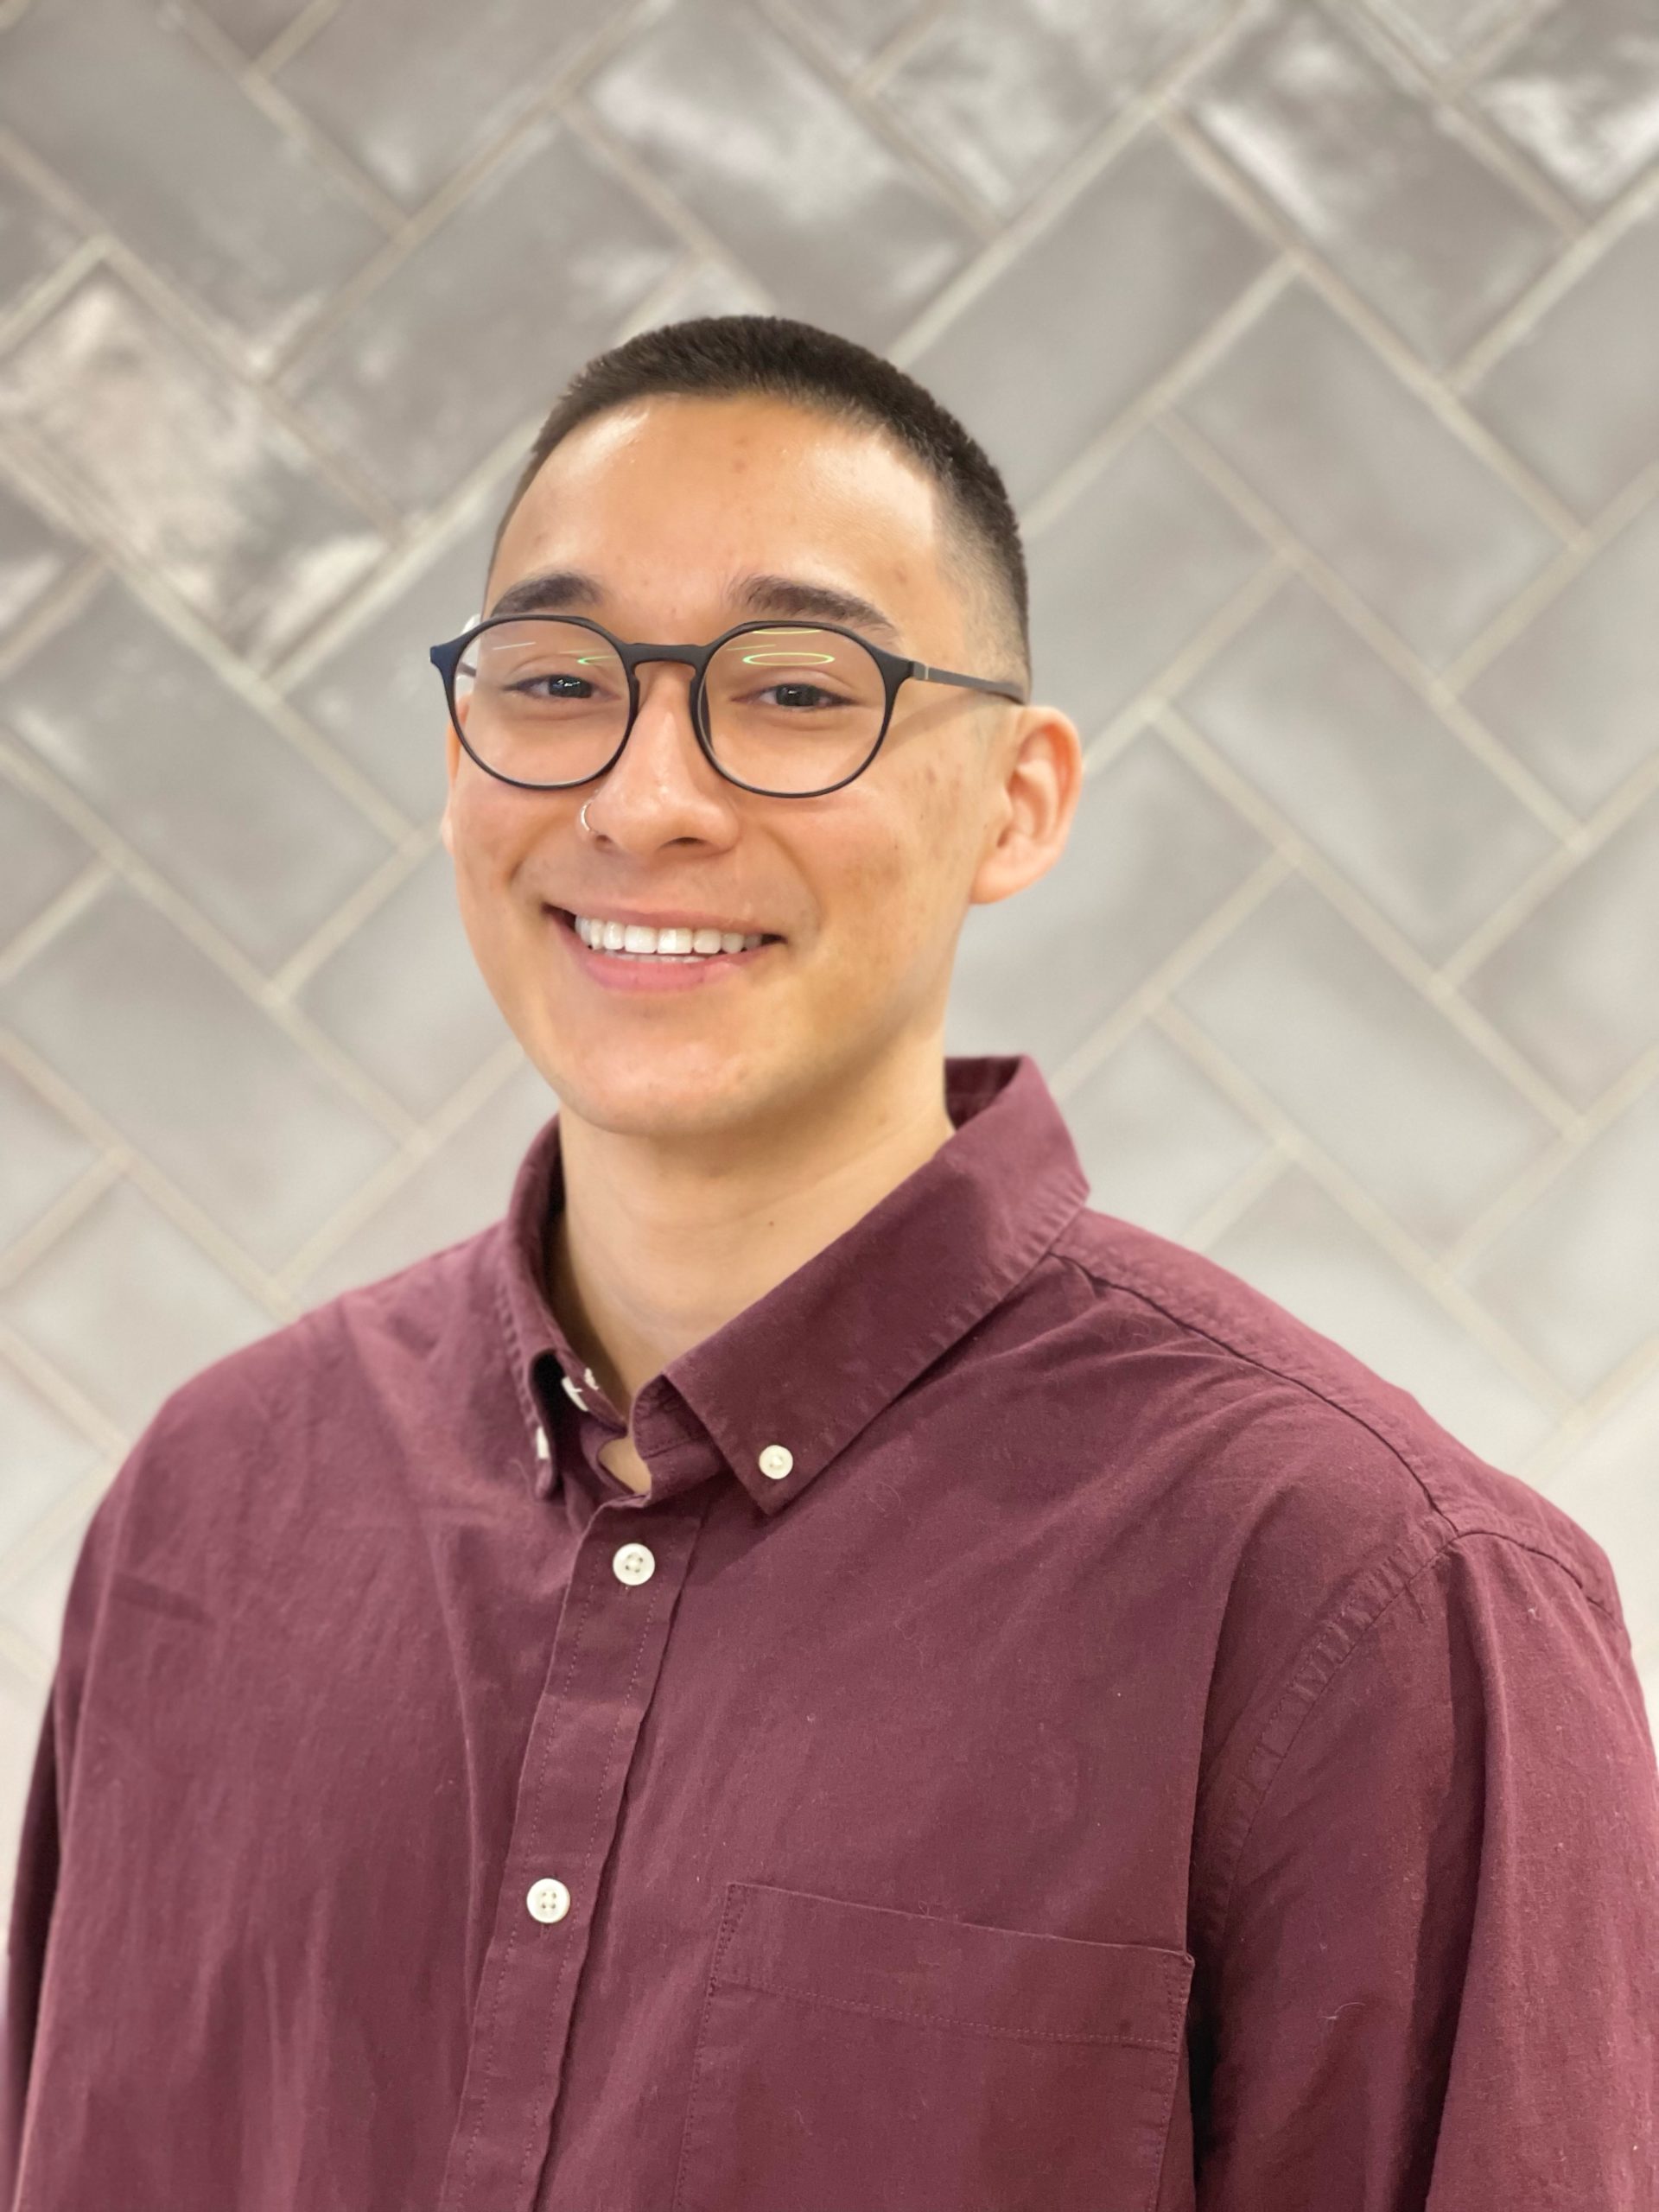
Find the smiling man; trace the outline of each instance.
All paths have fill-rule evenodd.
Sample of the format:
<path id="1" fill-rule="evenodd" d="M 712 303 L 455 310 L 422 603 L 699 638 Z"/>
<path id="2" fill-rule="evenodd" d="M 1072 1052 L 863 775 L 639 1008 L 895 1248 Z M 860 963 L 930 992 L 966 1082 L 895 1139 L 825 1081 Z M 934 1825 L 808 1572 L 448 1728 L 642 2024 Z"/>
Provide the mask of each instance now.
<path id="1" fill-rule="evenodd" d="M 796 323 L 733 317 L 652 332 L 588 366 L 543 427 L 501 525 L 478 620 L 433 652 L 449 710 L 447 842 L 478 965 L 559 1107 L 524 1157 L 503 1221 L 217 1363 L 168 1398 L 99 1508 L 80 1554 L 27 1813 L 10 1947 L 3 2145 L 25 2212 L 1652 2212 L 1659 2000 L 1659 1814 L 1653 1750 L 1609 1562 L 1571 1519 L 1442 1433 L 1414 1402 L 1203 1257 L 1095 1211 L 1058 1109 L 1028 1059 L 944 1059 L 944 1003 L 965 912 L 1019 893 L 1059 857 L 1082 777 L 1076 729 L 1027 696 L 1025 583 L 1017 528 L 990 462 L 923 391 L 861 348 Z"/>

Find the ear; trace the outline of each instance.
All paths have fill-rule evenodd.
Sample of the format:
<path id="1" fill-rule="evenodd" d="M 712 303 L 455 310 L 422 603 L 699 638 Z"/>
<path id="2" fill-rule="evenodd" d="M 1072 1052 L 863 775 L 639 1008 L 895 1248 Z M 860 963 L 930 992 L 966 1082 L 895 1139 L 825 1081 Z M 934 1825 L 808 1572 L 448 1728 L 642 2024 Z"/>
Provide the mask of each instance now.
<path id="1" fill-rule="evenodd" d="M 453 811 L 455 781 L 461 748 L 453 726 L 447 728 L 446 758 L 448 791 L 441 823 L 441 841 L 453 860 L 454 855 Z"/>
<path id="2" fill-rule="evenodd" d="M 994 795 L 986 843 L 969 888 L 969 904 L 995 903 L 1033 882 L 1052 866 L 1064 849 L 1080 798 L 1083 773 L 1083 747 L 1076 725 L 1057 709 L 1035 704 L 1021 709 L 1013 727 L 995 748 L 991 772 Z"/>

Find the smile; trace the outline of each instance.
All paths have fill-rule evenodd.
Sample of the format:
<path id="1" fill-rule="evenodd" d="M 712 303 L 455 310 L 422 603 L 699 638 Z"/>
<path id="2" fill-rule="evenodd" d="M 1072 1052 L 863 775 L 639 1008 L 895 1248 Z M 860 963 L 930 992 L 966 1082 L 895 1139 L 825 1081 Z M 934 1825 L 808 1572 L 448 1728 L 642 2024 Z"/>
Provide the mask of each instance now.
<path id="1" fill-rule="evenodd" d="M 581 940 L 593 950 L 633 958 L 668 958 L 699 960 L 753 950 L 766 941 L 765 933 L 724 931 L 714 927 L 658 927 L 579 915 L 572 917 L 572 925 Z"/>
<path id="2" fill-rule="evenodd" d="M 765 963 L 785 941 L 773 933 L 722 929 L 711 923 L 677 922 L 656 925 L 585 915 L 549 906 L 544 910 L 589 981 L 609 990 L 657 996 L 715 986 L 723 978 L 735 980 L 758 962 Z"/>

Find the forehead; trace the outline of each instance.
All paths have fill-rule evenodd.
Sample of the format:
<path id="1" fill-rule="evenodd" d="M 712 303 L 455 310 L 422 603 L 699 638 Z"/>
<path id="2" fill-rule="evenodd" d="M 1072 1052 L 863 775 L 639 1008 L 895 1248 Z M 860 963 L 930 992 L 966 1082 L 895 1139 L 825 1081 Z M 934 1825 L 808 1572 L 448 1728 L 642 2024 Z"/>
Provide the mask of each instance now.
<path id="1" fill-rule="evenodd" d="M 721 580 L 757 573 L 813 575 L 858 591 L 903 617 L 937 612 L 958 595 L 941 528 L 941 499 L 931 477 L 881 432 L 770 397 L 712 400 L 661 397 L 611 410 L 579 427 L 544 461 L 507 524 L 490 576 L 491 597 L 522 575 L 564 568 L 592 575 L 617 594 L 668 594 L 679 604 L 720 588 Z"/>

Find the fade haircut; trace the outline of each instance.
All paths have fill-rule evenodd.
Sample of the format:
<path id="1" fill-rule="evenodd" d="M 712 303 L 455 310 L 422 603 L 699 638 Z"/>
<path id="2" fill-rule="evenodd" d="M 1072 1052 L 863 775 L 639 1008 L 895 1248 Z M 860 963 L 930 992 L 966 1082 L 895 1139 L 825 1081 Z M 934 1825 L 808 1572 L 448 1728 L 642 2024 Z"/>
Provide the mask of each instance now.
<path id="1" fill-rule="evenodd" d="M 1028 676 L 1030 658 L 1027 576 L 1018 520 L 1000 473 L 964 427 L 922 385 L 883 358 L 854 341 L 804 322 L 772 315 L 734 315 L 688 320 L 648 330 L 590 359 L 571 380 L 541 427 L 495 533 L 490 559 L 492 568 L 508 523 L 546 457 L 576 428 L 606 411 L 656 397 L 725 398 L 764 395 L 798 404 L 830 418 L 883 433 L 926 474 L 943 497 L 947 534 L 977 590 L 993 647 L 1016 657 L 1013 675 Z"/>

